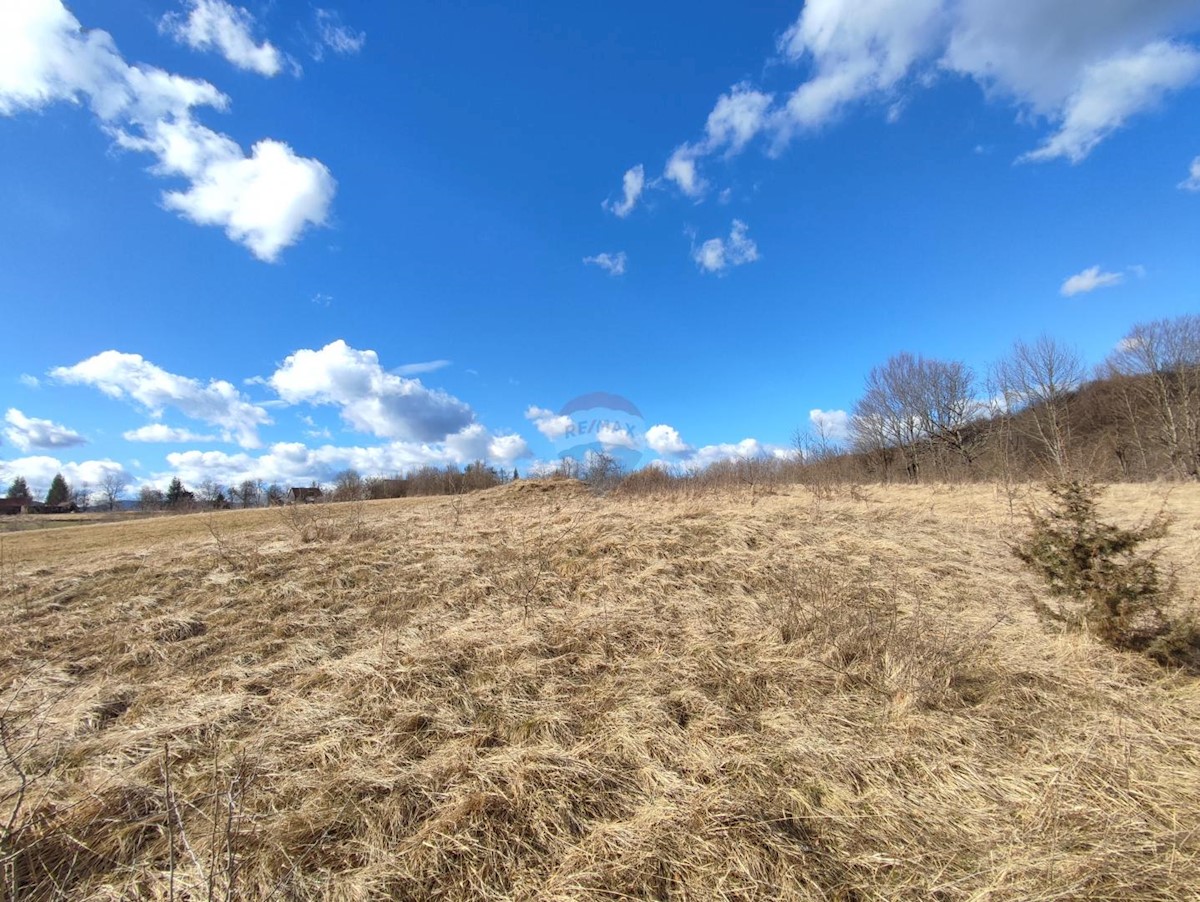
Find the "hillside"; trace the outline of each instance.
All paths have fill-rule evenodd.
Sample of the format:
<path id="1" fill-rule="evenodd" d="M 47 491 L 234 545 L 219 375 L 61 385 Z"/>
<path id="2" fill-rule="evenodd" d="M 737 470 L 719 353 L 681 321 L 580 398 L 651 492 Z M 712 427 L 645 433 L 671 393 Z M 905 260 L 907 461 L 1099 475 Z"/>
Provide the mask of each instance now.
<path id="1" fill-rule="evenodd" d="M 520 482 L 468 496 L 242 511 L 30 532 L 0 537 L 0 698 L 7 755 L 0 762 L 0 827 L 19 804 L 4 852 L 6 889 L 14 898 L 495 899 L 943 899 L 1193 898 L 1200 881 L 1200 682 L 1077 636 L 1052 634 L 1033 615 L 1029 598 L 1042 590 L 1006 549 L 1024 527 L 1020 506 L 990 485 L 864 487 L 814 494 L 796 485 L 756 499 L 734 491 L 641 498 L 596 498 L 575 482 Z M 1186 599 L 1200 591 L 1200 485 L 1173 487 L 1165 503 L 1175 519 L 1163 551 Z M 1158 510 L 1166 488 L 1121 484 L 1106 495 L 1105 513 L 1125 523 Z"/>

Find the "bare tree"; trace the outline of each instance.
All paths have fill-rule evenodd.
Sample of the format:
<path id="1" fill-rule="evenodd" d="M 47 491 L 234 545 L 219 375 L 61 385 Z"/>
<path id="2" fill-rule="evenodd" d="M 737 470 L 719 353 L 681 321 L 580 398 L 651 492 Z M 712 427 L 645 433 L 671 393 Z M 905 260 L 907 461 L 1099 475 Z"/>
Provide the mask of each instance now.
<path id="1" fill-rule="evenodd" d="M 125 491 L 128 485 L 128 478 L 123 471 L 107 471 L 104 476 L 100 485 L 102 495 L 109 511 L 114 510 L 121 496 Z"/>
<path id="2" fill-rule="evenodd" d="M 620 481 L 624 473 L 624 469 L 620 461 L 613 455 L 606 452 L 588 452 L 585 459 L 581 478 L 595 493 L 605 493 L 617 485 Z"/>
<path id="3" fill-rule="evenodd" d="M 1029 440 L 1043 457 L 1044 462 L 1056 477 L 1065 478 L 1071 471 L 1071 444 L 1070 417 L 1072 396 L 1083 382 L 1084 368 L 1078 352 L 1044 335 L 1031 345 L 1017 340 L 1008 357 L 993 367 L 993 381 L 1001 393 L 1005 415 L 1011 417 L 1014 430 Z"/>
<path id="4" fill-rule="evenodd" d="M 231 498 L 245 508 L 258 506 L 263 490 L 262 480 L 246 479 L 236 486 L 231 486 L 229 491 Z"/>
<path id="5" fill-rule="evenodd" d="M 980 428 L 980 421 L 986 413 L 986 405 L 977 398 L 975 374 L 970 367 L 959 361 L 920 360 L 917 374 L 918 382 L 915 393 L 921 401 L 921 416 L 924 430 L 935 445 L 947 449 L 961 458 L 969 468 L 986 438 L 986 432 Z"/>
<path id="6" fill-rule="evenodd" d="M 72 487 L 71 498 L 71 502 L 74 503 L 79 511 L 86 511 L 92 502 L 91 489 L 88 483 L 81 480 Z"/>
<path id="7" fill-rule="evenodd" d="M 347 469 L 337 474 L 334 478 L 334 488 L 331 496 L 333 501 L 356 501 L 365 499 L 367 495 L 366 486 L 360 474 L 355 469 Z"/>
<path id="8" fill-rule="evenodd" d="M 226 502 L 225 493 L 223 486 L 210 478 L 206 478 L 200 485 L 198 489 L 199 499 L 204 506 L 214 508 L 225 506 Z"/>
<path id="9" fill-rule="evenodd" d="M 914 482 L 919 481 L 919 464 L 918 447 L 924 437 L 920 417 L 920 405 L 914 391 L 918 378 L 919 358 L 905 352 L 893 356 L 885 364 L 873 368 L 867 378 L 864 394 L 855 405 L 854 416 L 856 420 L 869 425 L 868 432 L 872 439 L 897 450 L 903 459 L 909 479 Z"/>
<path id="10" fill-rule="evenodd" d="M 949 451 L 969 466 L 973 461 L 985 433 L 975 425 L 985 411 L 977 397 L 974 373 L 967 365 L 958 361 L 943 361 L 902 353 L 893 356 L 884 365 L 873 368 L 867 379 L 864 395 L 855 406 L 852 433 L 856 448 L 880 459 L 886 466 L 889 462 L 883 455 L 884 449 L 893 449 L 901 455 L 910 481 L 919 481 L 922 459 L 930 456 L 941 463 L 944 471 L 948 465 L 944 452 Z"/>
<path id="11" fill-rule="evenodd" d="M 162 510 L 165 506 L 165 494 L 160 490 L 151 486 L 145 485 L 140 489 L 138 497 L 138 506 L 140 510 L 147 511 Z"/>
<path id="12" fill-rule="evenodd" d="M 1176 475 L 1200 479 L 1200 315 L 1186 315 L 1173 319 L 1162 319 L 1134 326 L 1108 360 L 1110 371 L 1131 378 L 1130 389 L 1139 396 L 1139 406 L 1150 413 L 1153 439 L 1163 448 Z"/>
<path id="13" fill-rule="evenodd" d="M 877 470 L 885 482 L 890 482 L 892 466 L 895 458 L 895 450 L 889 441 L 888 431 L 881 417 L 869 410 L 860 402 L 856 406 L 850 422 L 851 448 L 865 459 L 868 470 Z"/>

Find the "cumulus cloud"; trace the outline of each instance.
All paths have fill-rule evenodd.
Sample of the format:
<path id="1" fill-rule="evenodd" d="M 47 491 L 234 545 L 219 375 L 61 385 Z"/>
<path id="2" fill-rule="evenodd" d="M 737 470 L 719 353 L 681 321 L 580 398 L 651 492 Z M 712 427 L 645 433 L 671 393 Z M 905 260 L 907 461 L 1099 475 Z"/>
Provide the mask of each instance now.
<path id="1" fill-rule="evenodd" d="M 830 440 L 840 442 L 847 440 L 849 435 L 850 415 L 846 410 L 823 410 L 818 408 L 809 411 L 809 421 L 819 434 Z"/>
<path id="2" fill-rule="evenodd" d="M 730 462 L 742 460 L 769 459 L 785 460 L 793 456 L 792 450 L 785 447 L 768 443 L 763 443 L 753 438 L 748 438 L 736 443 L 722 443 L 703 446 L 695 450 L 688 460 L 690 466 L 702 469 L 718 462 Z"/>
<path id="3" fill-rule="evenodd" d="M 365 44 L 366 38 L 365 32 L 353 30 L 343 24 L 339 14 L 332 10 L 317 8 L 314 15 L 317 29 L 318 41 L 313 45 L 312 52 L 315 59 L 322 60 L 326 49 L 340 55 L 354 55 L 360 52 Z"/>
<path id="4" fill-rule="evenodd" d="M 270 138 L 256 142 L 248 156 L 237 142 L 200 124 L 193 115 L 196 108 L 228 109 L 229 99 L 208 82 L 171 74 L 160 69 L 127 63 L 106 31 L 84 29 L 59 0 L 26 0 L 0 6 L 0 116 L 59 102 L 87 103 L 104 129 L 121 148 L 152 154 L 157 159 L 152 171 L 161 176 L 183 178 L 187 187 L 163 194 L 164 206 L 199 224 L 221 226 L 232 240 L 244 244 L 259 259 L 272 262 L 308 228 L 325 224 L 336 186 L 328 169 L 318 160 L 299 156 L 285 143 Z"/>
<path id="5" fill-rule="evenodd" d="M 337 340 L 318 350 L 302 349 L 289 356 L 267 382 L 287 404 L 305 403 L 337 406 L 343 419 L 352 429 L 381 437 L 409 441 L 439 441 L 474 423 L 474 415 L 468 405 L 443 391 L 426 388 L 420 381 L 384 371 L 375 351 L 354 349 L 342 340 Z"/>
<path id="6" fill-rule="evenodd" d="M 251 479 L 297 485 L 330 481 L 341 471 L 353 469 L 364 475 L 387 475 L 407 472 L 423 466 L 465 465 L 476 460 L 484 460 L 507 467 L 529 456 L 530 452 L 523 438 L 514 434 L 494 435 L 478 424 L 473 424 L 443 441 L 432 443 L 398 441 L 376 446 L 338 446 L 328 444 L 313 448 L 299 442 L 274 443 L 261 455 L 199 450 L 173 452 L 166 455 L 167 470 L 152 477 L 148 482 L 164 487 L 173 476 L 178 476 L 186 485 L 195 486 L 207 479 L 227 485 Z"/>
<path id="7" fill-rule="evenodd" d="M 732 224 L 731 233 L 727 239 L 717 238 L 710 239 L 693 249 L 692 257 L 703 272 L 722 273 L 730 268 L 756 261 L 759 257 L 757 246 L 753 240 L 748 237 L 748 227 L 743 221 L 735 219 Z"/>
<path id="8" fill-rule="evenodd" d="M 1179 184 L 1180 189 L 1196 192 L 1200 192 L 1200 156 L 1198 156 L 1192 161 L 1189 172 L 1189 177 Z"/>
<path id="9" fill-rule="evenodd" d="M 1068 297 L 1091 292 L 1099 288 L 1114 286 L 1122 282 L 1124 277 L 1122 273 L 1112 272 L 1102 272 L 1100 266 L 1093 266 L 1066 279 L 1059 290 L 1063 297 Z"/>
<path id="10" fill-rule="evenodd" d="M 40 380 L 35 376 L 28 374 L 21 374 L 18 378 L 18 382 L 23 386 L 30 389 L 36 389 L 40 388 Z"/>
<path id="11" fill-rule="evenodd" d="M 668 161 L 665 174 L 690 196 L 702 195 L 705 184 L 698 167 L 707 156 L 736 154 L 762 135 L 770 152 L 776 153 L 796 137 L 829 126 L 854 104 L 873 102 L 883 107 L 890 122 L 900 117 L 909 95 L 951 73 L 976 82 L 990 99 L 1014 105 L 1022 122 L 1050 124 L 1053 133 L 1022 160 L 1041 161 L 1062 158 L 1078 163 L 1109 135 L 1200 77 L 1200 52 L 1190 38 L 1200 21 L 1200 9 L 1190 0 L 959 0 L 809 0 L 777 45 L 781 59 L 804 73 L 790 92 L 779 98 L 742 82 L 718 99 L 706 121 L 703 138 L 677 147 Z"/>
<path id="12" fill-rule="evenodd" d="M 157 121 L 142 137 L 122 132 L 116 136 L 120 147 L 153 153 L 159 160 L 153 171 L 164 176 L 178 175 L 190 180 L 187 190 L 164 192 L 163 205 L 197 224 L 223 227 L 228 237 L 248 247 L 255 256 L 268 263 L 277 259 L 281 251 L 295 242 L 308 225 L 325 223 L 336 185 L 328 169 L 318 161 L 299 157 L 288 144 L 268 138 L 254 144 L 248 157 L 235 142 L 192 121 L 176 122 Z"/>
<path id="13" fill-rule="evenodd" d="M 627 262 L 626 252 L 622 251 L 614 254 L 603 253 L 583 258 L 583 264 L 588 265 L 594 265 L 603 269 L 613 276 L 619 276 L 625 274 Z"/>
<path id="14" fill-rule="evenodd" d="M 491 437 L 488 446 L 488 458 L 496 462 L 511 465 L 517 461 L 530 457 L 532 453 L 528 444 L 524 438 L 518 434 L 510 433 Z"/>
<path id="15" fill-rule="evenodd" d="M 625 448 L 631 450 L 637 450 L 639 446 L 637 440 L 626 428 L 614 424 L 606 423 L 600 426 L 596 433 L 596 438 L 606 449 L 615 448 Z"/>
<path id="16" fill-rule="evenodd" d="M 681 438 L 680 434 L 675 428 L 665 424 L 657 424 L 646 430 L 645 437 L 647 445 L 657 454 L 671 456 L 681 456 L 690 454 L 694 449 Z"/>
<path id="17" fill-rule="evenodd" d="M 646 446 L 660 456 L 676 459 L 673 463 L 658 461 L 650 464 L 669 467 L 683 466 L 689 469 L 702 469 L 716 463 L 730 461 L 764 459 L 789 459 L 792 455 L 790 449 L 774 444 L 761 442 L 754 438 L 747 438 L 735 443 L 718 443 L 696 447 L 684 441 L 678 430 L 666 424 L 656 424 L 645 431 Z"/>
<path id="18" fill-rule="evenodd" d="M 540 433 L 551 441 L 561 439 L 576 426 L 570 416 L 557 414 L 550 410 L 531 405 L 525 412 L 525 417 L 532 422 Z"/>
<path id="19" fill-rule="evenodd" d="M 269 42 L 256 43 L 252 35 L 255 23 L 254 17 L 244 8 L 236 7 L 224 0 L 188 0 L 187 4 L 190 8 L 186 16 L 176 13 L 165 15 L 160 26 L 178 41 L 198 50 L 215 50 L 236 67 L 270 77 L 277 75 L 283 67 L 283 54 Z"/>
<path id="20" fill-rule="evenodd" d="M 5 432 L 8 441 L 22 450 L 67 448 L 86 444 L 88 440 L 74 430 L 47 419 L 29 417 L 16 408 L 9 408 L 4 418 L 7 425 Z"/>
<path id="21" fill-rule="evenodd" d="M 92 386 L 112 398 L 132 400 L 157 418 L 170 406 L 188 417 L 218 427 L 226 441 L 234 441 L 246 448 L 259 447 L 258 427 L 272 422 L 264 408 L 251 402 L 230 383 L 222 380 L 212 380 L 206 385 L 196 379 L 167 372 L 139 355 L 108 350 L 68 367 L 58 367 L 51 371 L 51 376 L 60 382 Z"/>
<path id="22" fill-rule="evenodd" d="M 123 437 L 126 441 L 146 443 L 177 443 L 211 441 L 215 440 L 214 436 L 194 433 L 188 429 L 170 427 L 163 424 L 149 424 L 136 429 L 124 432 Z"/>
<path id="23" fill-rule="evenodd" d="M 0 461 L 0 483 L 8 484 L 18 476 L 24 476 L 34 496 L 41 496 L 47 491 L 55 475 L 61 473 L 71 486 L 77 490 L 87 486 L 95 487 L 101 484 L 109 474 L 116 474 L 128 478 L 127 472 L 121 463 L 107 458 L 80 462 L 66 462 L 54 457 L 38 455 Z"/>
<path id="24" fill-rule="evenodd" d="M 643 165 L 640 164 L 626 171 L 623 177 L 623 198 L 616 202 L 606 200 L 602 203 L 602 207 L 620 218 L 625 218 L 633 211 L 645 187 L 645 173 Z"/>

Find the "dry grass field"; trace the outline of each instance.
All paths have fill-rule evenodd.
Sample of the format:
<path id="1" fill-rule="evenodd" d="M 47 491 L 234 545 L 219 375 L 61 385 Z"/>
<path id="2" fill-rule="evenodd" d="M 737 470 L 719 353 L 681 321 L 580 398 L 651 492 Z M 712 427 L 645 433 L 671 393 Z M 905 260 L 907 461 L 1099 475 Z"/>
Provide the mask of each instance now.
<path id="1" fill-rule="evenodd" d="M 0 536 L 0 788 L 4 894 L 16 899 L 679 899 L 1200 899 L 1200 680 L 1040 624 L 1030 602 L 1043 589 L 1006 547 L 1026 529 L 1020 506 L 994 487 L 868 487 L 815 494 L 798 486 L 753 499 L 745 493 L 597 499 L 575 482 L 522 482 L 470 496 L 195 515 Z M 1200 485 L 1172 488 L 1165 504 L 1175 518 L 1161 561 L 1176 572 L 1183 605 L 1200 591 Z M 1115 486 L 1104 499 L 1104 514 L 1126 524 L 1159 510 L 1166 487 Z"/>

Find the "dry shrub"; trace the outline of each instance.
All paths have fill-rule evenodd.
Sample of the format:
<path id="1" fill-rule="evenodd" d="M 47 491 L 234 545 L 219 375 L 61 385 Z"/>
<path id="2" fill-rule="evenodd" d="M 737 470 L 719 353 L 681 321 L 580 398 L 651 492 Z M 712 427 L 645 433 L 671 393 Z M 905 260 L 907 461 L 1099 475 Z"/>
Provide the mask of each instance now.
<path id="1" fill-rule="evenodd" d="M 678 488 L 680 481 L 679 477 L 674 477 L 660 466 L 647 466 L 630 473 L 623 478 L 616 490 L 618 494 L 631 496 L 664 494 Z"/>
<path id="2" fill-rule="evenodd" d="M 366 516 L 367 503 L 364 499 L 339 503 L 291 504 L 277 508 L 279 518 L 293 535 L 303 544 L 321 544 L 334 542 L 340 539 L 350 542 L 364 541 L 371 535 Z"/>

